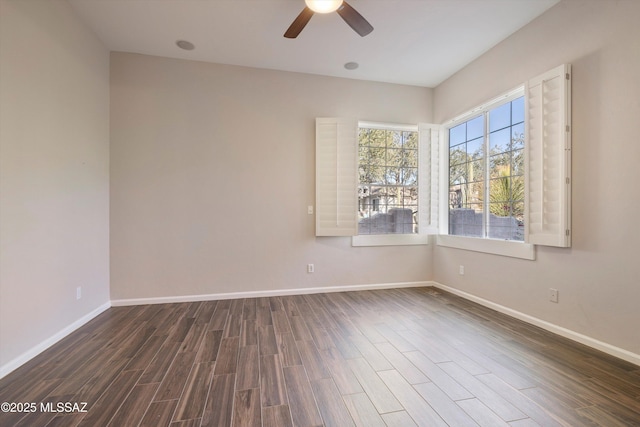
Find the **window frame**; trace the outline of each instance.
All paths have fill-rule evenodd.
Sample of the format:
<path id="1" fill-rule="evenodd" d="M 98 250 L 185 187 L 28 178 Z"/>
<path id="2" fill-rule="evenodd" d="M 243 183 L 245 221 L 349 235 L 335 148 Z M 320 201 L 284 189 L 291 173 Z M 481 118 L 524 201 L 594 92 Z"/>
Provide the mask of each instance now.
<path id="1" fill-rule="evenodd" d="M 487 113 L 491 110 L 514 100 L 524 95 L 526 104 L 526 89 L 524 85 L 520 85 L 444 123 L 441 128 L 441 167 L 443 171 L 440 189 L 440 203 L 441 207 L 440 216 L 440 232 L 436 239 L 436 244 L 440 246 L 492 254 L 531 260 L 535 260 L 535 245 L 522 241 L 470 236 L 449 235 L 449 158 L 450 154 L 449 139 L 449 130 L 453 127 Z M 525 130 L 526 126 L 526 106 L 525 108 Z M 487 138 L 487 129 L 483 138 Z M 525 132 L 525 153 L 526 151 L 526 136 Z"/>
<path id="2" fill-rule="evenodd" d="M 510 240 L 487 236 L 490 228 L 489 221 L 491 210 L 490 208 L 489 191 L 491 179 L 490 176 L 490 150 L 487 150 L 491 144 L 491 132 L 489 128 L 489 114 L 494 110 L 514 101 L 519 98 L 525 98 L 525 87 L 521 86 L 472 110 L 472 113 L 463 115 L 447 123 L 443 126 L 445 145 L 447 152 L 447 183 L 449 182 L 451 154 L 450 139 L 450 130 L 460 125 L 481 117 L 483 122 L 483 145 L 485 149 L 485 154 L 483 158 L 483 165 L 484 175 L 482 178 L 482 184 L 485 195 L 483 202 L 483 215 L 482 228 L 483 236 L 460 236 L 463 237 L 468 237 L 499 240 Z M 447 235 L 449 235 L 449 222 L 450 203 L 448 200 L 447 205 L 447 214 L 445 218 L 447 222 Z M 523 145 L 522 152 L 523 157 L 527 148 Z M 447 188 L 447 195 L 451 194 L 449 186 Z M 523 127 L 526 123 L 526 117 L 522 121 Z M 524 205 L 524 193 L 521 201 Z M 522 243 L 523 240 L 514 240 Z M 524 170 L 522 176 L 524 180 Z"/>
<path id="3" fill-rule="evenodd" d="M 420 124 L 415 125 L 368 121 L 358 121 L 358 129 L 363 128 L 417 132 L 418 134 L 418 191 L 418 233 L 392 234 L 357 234 L 352 237 L 352 246 L 356 247 L 371 246 L 395 246 L 418 245 L 425 245 L 429 244 L 429 236 L 425 231 L 423 224 L 423 213 L 426 200 L 431 195 L 425 189 L 429 182 L 427 175 L 428 171 L 423 169 L 423 160 L 426 156 L 426 150 L 430 150 L 421 134 L 424 125 Z"/>
<path id="4" fill-rule="evenodd" d="M 352 246 L 428 244 L 430 235 L 437 235 L 436 245 L 535 260 L 536 245 L 564 248 L 571 248 L 571 222 L 571 64 L 562 64 L 525 82 L 525 184 L 525 242 L 518 241 L 448 235 L 449 149 L 445 130 L 499 101 L 505 102 L 512 94 L 512 90 L 442 125 L 419 124 L 419 227 L 418 234 L 357 235 L 358 219 L 358 121 L 354 119 L 336 118 L 316 118 L 316 236 L 352 236 Z M 402 241 L 408 236 L 419 238 L 419 243 Z"/>
<path id="5" fill-rule="evenodd" d="M 448 235 L 448 205 L 449 179 L 440 184 L 441 210 L 441 233 L 436 241 L 438 245 L 534 260 L 537 246 L 547 246 L 563 248 L 570 248 L 572 235 L 571 224 L 571 156 L 572 149 L 571 98 L 571 64 L 562 64 L 524 82 L 525 114 L 525 242 Z M 451 126 L 451 122 L 467 119 L 489 105 L 495 105 L 511 96 L 512 90 L 452 120 L 444 125 L 442 133 Z M 449 152 L 447 135 L 443 135 L 441 165 L 448 170 Z"/>

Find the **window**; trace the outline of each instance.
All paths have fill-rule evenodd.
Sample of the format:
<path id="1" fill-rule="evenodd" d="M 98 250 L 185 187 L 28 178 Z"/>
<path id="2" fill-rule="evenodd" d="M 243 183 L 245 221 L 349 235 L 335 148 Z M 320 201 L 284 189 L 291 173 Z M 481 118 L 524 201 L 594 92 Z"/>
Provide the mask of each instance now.
<path id="1" fill-rule="evenodd" d="M 358 170 L 359 174 L 358 193 L 358 235 L 401 234 L 413 234 L 418 232 L 418 136 L 417 127 L 398 127 L 370 124 L 360 124 L 358 135 Z"/>
<path id="2" fill-rule="evenodd" d="M 443 147 L 446 151 L 444 158 L 448 179 L 441 190 L 442 220 L 441 233 L 437 239 L 439 245 L 535 260 L 534 245 L 571 247 L 571 65 L 562 65 L 527 81 L 523 88 L 505 95 L 453 120 L 445 127 Z"/>
<path id="3" fill-rule="evenodd" d="M 429 234 L 437 234 L 438 245 L 528 259 L 535 259 L 534 245 L 571 247 L 571 127 L 571 108 L 570 65 L 562 65 L 527 81 L 524 87 L 486 104 L 443 126 L 423 124 L 414 127 L 377 125 L 344 118 L 316 118 L 316 236 L 352 236 L 352 246 L 427 244 Z M 381 231 L 371 218 L 382 218 L 400 225 L 390 231 Z M 388 216 L 394 210 L 402 213 L 395 218 Z"/>
<path id="4" fill-rule="evenodd" d="M 438 212 L 439 126 L 422 124 L 418 126 L 373 124 L 345 118 L 316 118 L 316 236 L 352 236 L 352 246 L 423 245 L 428 243 L 428 235 L 438 231 Z M 397 211 L 393 220 L 401 225 L 394 232 L 385 234 L 359 234 L 360 230 L 376 231 L 371 225 L 361 227 L 360 223 L 381 213 L 392 213 Z M 363 177 L 372 177 L 368 183 L 359 184 L 361 172 Z M 360 162 L 360 156 L 366 161 Z"/>
<path id="5" fill-rule="evenodd" d="M 448 130 L 449 156 L 449 235 L 492 238 L 506 240 L 524 241 L 525 182 L 524 177 L 524 146 L 525 124 L 524 95 L 521 89 L 518 94 L 484 107 L 476 116 L 459 123 L 455 122 Z"/>

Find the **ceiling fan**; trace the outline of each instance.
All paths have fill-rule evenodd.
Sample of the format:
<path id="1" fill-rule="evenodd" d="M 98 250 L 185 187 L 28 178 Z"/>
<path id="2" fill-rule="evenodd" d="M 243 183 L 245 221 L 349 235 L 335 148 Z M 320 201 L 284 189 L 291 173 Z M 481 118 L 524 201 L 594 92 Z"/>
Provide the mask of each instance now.
<path id="1" fill-rule="evenodd" d="M 366 19 L 344 0 L 305 0 L 306 6 L 293 22 L 283 36 L 287 38 L 296 38 L 304 28 L 315 13 L 328 13 L 336 11 L 353 30 L 363 37 L 373 31 L 373 27 Z"/>

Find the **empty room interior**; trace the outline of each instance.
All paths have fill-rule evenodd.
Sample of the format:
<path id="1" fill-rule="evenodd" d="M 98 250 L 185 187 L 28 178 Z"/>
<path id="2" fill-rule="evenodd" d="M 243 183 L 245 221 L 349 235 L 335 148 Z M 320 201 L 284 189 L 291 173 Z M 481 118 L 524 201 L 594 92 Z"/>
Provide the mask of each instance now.
<path id="1" fill-rule="evenodd" d="M 640 426 L 640 229 L 638 225 L 640 169 L 640 1 L 631 0 L 348 0 L 327 13 L 314 9 L 314 0 L 0 0 L 0 426 L 55 426 Z"/>

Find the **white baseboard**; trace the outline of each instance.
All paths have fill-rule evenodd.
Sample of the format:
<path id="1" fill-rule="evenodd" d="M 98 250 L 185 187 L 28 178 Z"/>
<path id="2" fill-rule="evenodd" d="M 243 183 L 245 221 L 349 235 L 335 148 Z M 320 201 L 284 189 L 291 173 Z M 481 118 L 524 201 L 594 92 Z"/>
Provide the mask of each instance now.
<path id="1" fill-rule="evenodd" d="M 553 333 L 601 351 L 608 354 L 636 365 L 640 366 L 640 355 L 598 340 L 543 320 L 509 308 L 493 302 L 457 289 L 435 282 L 429 282 L 432 286 L 438 288 L 479 304 L 546 330 Z"/>
<path id="2" fill-rule="evenodd" d="M 56 343 L 105 311 L 111 307 L 111 303 L 107 302 L 81 318 L 72 323 L 58 332 L 2 366 L 0 366 L 0 378 L 2 378 L 11 372 L 27 362 Z"/>
<path id="3" fill-rule="evenodd" d="M 321 287 L 223 293 L 213 294 L 147 298 L 113 300 L 102 305 L 16 358 L 0 367 L 0 379 L 33 358 L 108 309 L 113 306 L 123 306 L 201 301 L 244 298 L 266 297 L 351 291 L 433 286 L 484 306 L 539 327 L 556 334 L 599 350 L 618 358 L 634 364 L 640 366 L 640 355 L 631 352 L 548 322 L 454 288 L 432 281 L 408 282 Z"/>
<path id="4" fill-rule="evenodd" d="M 270 290 L 238 292 L 211 294 L 164 297 L 148 298 L 126 299 L 111 300 L 112 306 L 123 306 L 188 302 L 216 300 L 265 297 L 308 294 L 352 291 L 385 289 L 432 286 L 432 282 L 423 281 L 425 282 L 407 282 L 376 284 L 321 287 Z"/>

